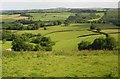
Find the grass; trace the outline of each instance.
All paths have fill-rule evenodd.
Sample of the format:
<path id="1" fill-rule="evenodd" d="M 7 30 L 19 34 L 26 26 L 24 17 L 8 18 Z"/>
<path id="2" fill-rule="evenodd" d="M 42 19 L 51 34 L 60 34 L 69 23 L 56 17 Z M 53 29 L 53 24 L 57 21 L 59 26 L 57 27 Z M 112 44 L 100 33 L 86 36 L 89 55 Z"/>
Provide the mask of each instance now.
<path id="1" fill-rule="evenodd" d="M 53 51 L 49 52 L 42 51 L 34 52 L 29 51 L 23 52 L 16 52 L 12 51 L 10 52 L 6 51 L 6 49 L 11 48 L 11 41 L 8 41 L 4 44 L 1 43 L 3 42 L 0 42 L 0 45 L 2 45 L 2 49 L 3 53 L 2 58 L 2 72 L 3 70 L 2 76 L 5 77 L 9 77 L 7 76 L 14 77 L 61 77 L 118 77 L 118 58 L 117 51 L 98 50 L 94 51 L 92 50 L 78 51 L 77 47 L 78 43 L 79 43 L 84 40 L 87 41 L 93 42 L 94 39 L 100 37 L 106 37 L 103 35 L 98 35 L 83 37 L 79 37 L 78 39 L 78 36 L 90 34 L 95 34 L 94 32 L 88 31 L 90 24 L 84 23 L 80 23 L 82 24 L 71 24 L 67 26 L 62 25 L 58 26 L 53 26 L 47 27 L 47 30 L 45 30 L 42 28 L 41 28 L 38 30 L 12 30 L 13 32 L 17 34 L 30 33 L 36 34 L 40 33 L 45 36 L 48 37 L 49 37 L 56 43 L 54 47 L 53 45 Z M 71 13 L 62 13 L 64 14 L 58 13 L 29 13 L 35 18 L 32 20 L 45 20 L 43 21 L 50 20 L 64 20 L 70 15 L 75 15 Z M 104 29 L 107 28 L 118 28 L 118 27 L 111 24 L 96 24 L 98 28 L 99 27 L 102 28 L 102 31 L 108 33 L 115 32 L 118 30 Z M 109 34 L 116 39 L 118 39 L 118 34 Z M 8 15 L 14 19 L 15 20 L 16 19 L 18 15 L 14 16 L 12 16 Z M 4 17 L 4 21 L 6 19 L 12 19 L 10 18 Z M 102 17 L 102 14 L 98 14 L 101 15 Z"/>
<path id="2" fill-rule="evenodd" d="M 59 20 L 63 20 L 67 19 L 70 15 L 75 15 L 72 13 L 67 12 L 63 13 L 28 13 L 33 16 L 32 20 L 38 21 L 36 20 L 47 21 Z"/>
<path id="3" fill-rule="evenodd" d="M 110 77 L 117 77 L 118 75 L 118 59 L 117 52 L 109 51 L 79 51 L 81 52 L 75 51 L 77 52 L 73 51 L 75 52 L 69 52 L 65 55 L 66 52 L 55 52 L 57 53 L 51 52 L 25 52 L 21 53 L 17 52 L 4 52 L 2 59 L 3 61 L 3 77 L 9 76 L 14 77 L 22 76 L 21 77 L 25 76 L 30 77 L 108 77 L 110 74 Z"/>
<path id="4" fill-rule="evenodd" d="M 45 30 L 42 28 L 41 28 L 38 30 L 26 30 L 16 31 L 12 31 L 18 34 L 27 33 L 31 33 L 36 34 L 40 33 L 45 36 L 48 37 L 49 37 L 55 42 L 55 46 L 53 46 L 53 50 L 56 51 L 64 50 L 65 51 L 72 50 L 70 51 L 74 50 L 78 50 L 77 47 L 78 47 L 78 43 L 79 43 L 84 40 L 84 41 L 88 41 L 92 43 L 94 39 L 98 38 L 99 37 L 106 37 L 103 35 L 95 35 L 83 37 L 78 37 L 82 35 L 93 34 L 98 34 L 90 31 L 88 31 L 88 30 L 90 26 L 90 24 L 83 23 L 81 24 L 71 24 L 68 26 L 60 25 L 62 26 L 53 26 L 47 27 L 47 30 Z M 109 33 L 113 32 L 117 32 L 119 30 L 115 29 L 114 30 L 108 29 L 102 29 L 102 32 Z M 102 26 L 103 28 L 103 26 L 108 28 L 111 27 L 116 27 L 118 26 L 114 26 L 110 24 L 109 25 L 107 24 L 98 24 L 100 28 Z M 114 37 L 118 42 L 118 34 L 110 34 L 110 36 Z M 7 43 L 4 45 L 7 45 L 7 46 L 4 46 L 3 44 L 3 50 L 4 50 L 9 47 L 6 47 L 9 46 L 10 48 L 10 43 L 8 42 L 8 46 L 7 44 Z"/>
<path id="5" fill-rule="evenodd" d="M 13 42 L 9 41 L 6 41 L 5 44 L 2 44 L 2 41 L 0 41 L 0 45 L 2 48 L 2 50 L 4 50 L 8 49 L 12 47 L 11 43 Z"/>
<path id="6" fill-rule="evenodd" d="M 11 15 L 0 15 L 0 19 L 2 19 L 2 21 L 7 22 L 12 22 L 16 20 L 23 19 L 27 19 L 29 17 L 21 16 L 19 15 L 21 14 L 15 14 Z"/>

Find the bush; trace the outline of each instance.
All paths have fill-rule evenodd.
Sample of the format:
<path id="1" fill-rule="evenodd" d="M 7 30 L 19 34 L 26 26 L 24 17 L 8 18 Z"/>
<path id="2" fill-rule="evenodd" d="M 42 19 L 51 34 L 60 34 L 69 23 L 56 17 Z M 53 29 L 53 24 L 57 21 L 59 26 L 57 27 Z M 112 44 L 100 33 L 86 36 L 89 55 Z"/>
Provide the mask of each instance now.
<path id="1" fill-rule="evenodd" d="M 88 49 L 88 48 L 90 44 L 90 42 L 84 41 L 83 41 L 78 44 L 78 48 L 79 50 L 83 50 Z"/>
<path id="2" fill-rule="evenodd" d="M 108 37 L 105 39 L 106 43 L 106 49 L 111 50 L 112 50 L 117 47 L 117 43 L 115 39 L 112 37 Z"/>
<path id="3" fill-rule="evenodd" d="M 96 28 L 97 27 L 93 24 L 91 24 L 90 29 L 91 30 L 95 30 Z"/>
<path id="4" fill-rule="evenodd" d="M 78 49 L 81 50 L 89 49 L 96 50 L 112 50 L 116 48 L 117 47 L 117 43 L 115 39 L 112 37 L 108 37 L 104 38 L 96 38 L 91 45 L 89 42 L 85 41 L 80 42 L 78 45 Z"/>
<path id="5" fill-rule="evenodd" d="M 93 42 L 91 47 L 93 47 L 91 48 L 97 50 L 100 49 L 105 49 L 105 44 L 106 46 L 105 39 L 103 38 L 98 38 L 93 41 L 95 42 Z"/>
<path id="6" fill-rule="evenodd" d="M 102 30 L 99 28 L 96 29 L 98 33 L 99 32 Z"/>
<path id="7" fill-rule="evenodd" d="M 44 49 L 38 44 L 34 46 L 34 51 L 39 51 Z"/>

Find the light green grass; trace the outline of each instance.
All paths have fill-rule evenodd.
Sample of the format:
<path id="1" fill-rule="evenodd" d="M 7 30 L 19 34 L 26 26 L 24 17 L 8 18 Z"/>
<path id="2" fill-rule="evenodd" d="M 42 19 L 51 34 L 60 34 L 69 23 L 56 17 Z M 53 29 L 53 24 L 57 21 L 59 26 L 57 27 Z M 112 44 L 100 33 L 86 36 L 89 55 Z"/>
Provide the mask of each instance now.
<path id="1" fill-rule="evenodd" d="M 41 28 L 38 30 L 29 30 L 15 31 L 17 32 L 13 31 L 18 34 L 27 33 L 31 33 L 35 34 L 42 33 L 40 34 L 47 36 L 45 37 L 50 37 L 55 43 L 54 47 L 53 45 L 53 50 L 57 51 L 58 49 L 58 51 L 62 50 L 66 51 L 70 50 L 70 51 L 74 50 L 78 50 L 77 47 L 78 47 L 78 43 L 79 43 L 84 40 L 85 41 L 90 41 L 92 43 L 94 40 L 95 39 L 99 37 L 106 37 L 103 35 L 96 35 L 92 36 L 82 37 L 76 38 L 79 36 L 92 34 L 96 34 L 96 33 L 89 31 L 88 30 L 90 26 L 90 24 L 83 23 L 81 24 L 71 24 L 68 26 L 61 25 L 59 26 L 53 26 L 47 27 L 47 30 L 45 30 L 42 28 Z M 107 27 L 107 28 L 114 27 L 118 27 L 110 24 L 98 24 L 97 23 L 98 27 L 104 28 Z M 102 32 L 109 33 L 113 32 L 117 32 L 119 30 L 115 29 L 114 30 L 108 29 L 102 29 Z M 118 40 L 118 36 L 117 35 L 119 34 L 115 35 L 111 34 L 109 35 L 113 37 L 117 40 Z M 59 31 L 63 31 L 64 32 L 59 32 Z"/>
<path id="2" fill-rule="evenodd" d="M 87 51 L 75 52 L 75 51 L 71 53 L 74 55 L 70 56 L 69 54 L 66 55 L 56 55 L 51 52 L 46 53 L 44 52 L 35 52 L 31 53 L 31 52 L 18 53 L 16 52 L 12 54 L 12 52 L 7 52 L 5 56 L 4 54 L 2 58 L 3 66 L 3 77 L 7 76 L 16 77 L 21 76 L 21 77 L 25 76 L 30 77 L 110 77 L 118 77 L 118 58 L 117 54 L 116 55 L 111 52 L 113 51 Z M 117 52 L 113 52 L 116 53 L 118 53 Z M 55 53 L 57 54 L 57 52 Z M 65 53 L 64 51 L 63 53 Z"/>
<path id="3" fill-rule="evenodd" d="M 33 16 L 32 20 L 35 20 L 36 22 L 36 20 L 47 21 L 59 20 L 63 20 L 67 19 L 70 15 L 75 15 L 72 13 L 67 12 L 65 13 L 28 13 Z M 34 18 L 35 19 L 33 19 L 33 18 Z"/>
<path id="4" fill-rule="evenodd" d="M 11 43 L 13 42 L 9 41 L 6 41 L 5 44 L 2 44 L 1 40 L 0 43 L 1 41 L 0 46 L 1 44 L 2 48 L 3 51 L 12 47 Z"/>

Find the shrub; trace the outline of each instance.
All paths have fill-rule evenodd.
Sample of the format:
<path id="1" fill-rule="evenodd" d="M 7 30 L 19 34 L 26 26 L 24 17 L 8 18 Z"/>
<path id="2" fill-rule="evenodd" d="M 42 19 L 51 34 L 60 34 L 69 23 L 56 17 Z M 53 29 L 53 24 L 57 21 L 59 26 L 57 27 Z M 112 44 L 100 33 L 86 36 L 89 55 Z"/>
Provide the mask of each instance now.
<path id="1" fill-rule="evenodd" d="M 96 29 L 98 33 L 99 32 L 102 30 L 99 28 Z"/>
<path id="2" fill-rule="evenodd" d="M 91 47 L 93 47 L 91 48 L 96 50 L 99 49 L 104 49 L 105 47 L 105 43 L 106 45 L 105 40 L 104 38 L 98 38 L 93 41 L 95 42 L 93 42 Z"/>
<path id="3" fill-rule="evenodd" d="M 34 46 L 34 51 L 39 51 L 44 49 L 38 44 Z"/>
<path id="4" fill-rule="evenodd" d="M 83 41 L 78 44 L 78 48 L 79 50 L 83 50 L 88 49 L 88 48 L 90 44 L 90 42 L 84 41 Z"/>
<path id="5" fill-rule="evenodd" d="M 6 43 L 6 39 L 3 39 L 2 42 L 4 45 Z"/>
<path id="6" fill-rule="evenodd" d="M 108 37 L 104 40 L 106 41 L 106 45 L 105 48 L 109 50 L 114 50 L 112 49 L 116 48 L 117 44 L 116 40 L 112 37 Z"/>
<path id="7" fill-rule="evenodd" d="M 91 45 L 89 42 L 85 41 L 80 42 L 78 45 L 78 49 L 81 50 L 89 49 L 96 50 L 112 50 L 116 48 L 117 47 L 117 43 L 115 39 L 112 37 L 108 37 L 104 38 L 96 38 Z"/>
<path id="8" fill-rule="evenodd" d="M 90 30 L 95 30 L 96 28 L 96 26 L 92 23 L 90 27 Z"/>

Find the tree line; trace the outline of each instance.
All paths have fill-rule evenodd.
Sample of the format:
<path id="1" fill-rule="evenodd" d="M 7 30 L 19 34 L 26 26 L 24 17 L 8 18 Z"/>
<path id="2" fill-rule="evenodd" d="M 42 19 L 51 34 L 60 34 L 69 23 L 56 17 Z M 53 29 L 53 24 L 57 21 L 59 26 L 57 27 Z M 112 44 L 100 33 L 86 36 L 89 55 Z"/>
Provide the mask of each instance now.
<path id="1" fill-rule="evenodd" d="M 78 44 L 78 49 L 81 50 L 112 50 L 116 48 L 117 44 L 116 40 L 112 37 L 107 37 L 105 38 L 97 38 L 93 41 L 92 45 L 91 43 L 87 41 L 83 41 Z"/>
<path id="2" fill-rule="evenodd" d="M 52 26 L 61 25 L 62 23 L 63 22 L 56 20 L 58 21 L 46 21 L 48 22 L 43 21 L 39 21 L 27 20 L 16 20 L 15 22 L 5 23 L 3 23 L 2 29 L 5 30 L 37 30 L 42 27 Z"/>

